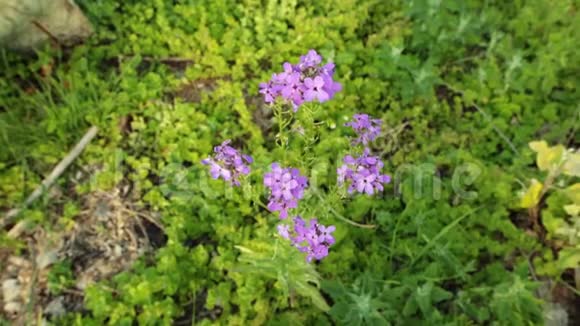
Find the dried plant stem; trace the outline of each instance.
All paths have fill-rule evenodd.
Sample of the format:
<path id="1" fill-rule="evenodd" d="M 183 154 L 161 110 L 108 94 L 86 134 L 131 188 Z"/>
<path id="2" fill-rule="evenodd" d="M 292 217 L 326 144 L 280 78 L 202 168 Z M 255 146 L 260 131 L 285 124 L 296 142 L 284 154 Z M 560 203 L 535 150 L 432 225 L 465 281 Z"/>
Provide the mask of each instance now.
<path id="1" fill-rule="evenodd" d="M 56 180 L 68 167 L 80 154 L 89 143 L 97 134 L 98 128 L 93 125 L 76 145 L 58 164 L 52 171 L 43 181 L 40 186 L 35 189 L 33 193 L 31 193 L 20 207 L 10 210 L 0 221 L 0 228 L 3 228 L 14 220 L 20 213 L 24 209 L 41 196 L 45 191 L 51 187 Z"/>
<path id="2" fill-rule="evenodd" d="M 30 282 L 28 285 L 28 302 L 26 308 L 25 314 L 26 324 L 32 325 L 34 318 L 33 313 L 35 309 L 37 298 L 38 300 L 36 291 L 38 287 L 38 282 L 39 272 L 36 259 L 37 251 L 33 244 L 30 241 L 29 245 L 29 249 L 31 254 L 32 274 Z"/>
<path id="3" fill-rule="evenodd" d="M 172 57 L 158 58 L 147 56 L 141 56 L 140 58 L 142 62 L 151 63 L 159 63 L 167 65 L 190 65 L 194 63 L 193 59 L 176 57 Z M 134 54 L 127 56 L 117 56 L 117 64 L 120 65 L 125 61 L 135 58 Z"/>

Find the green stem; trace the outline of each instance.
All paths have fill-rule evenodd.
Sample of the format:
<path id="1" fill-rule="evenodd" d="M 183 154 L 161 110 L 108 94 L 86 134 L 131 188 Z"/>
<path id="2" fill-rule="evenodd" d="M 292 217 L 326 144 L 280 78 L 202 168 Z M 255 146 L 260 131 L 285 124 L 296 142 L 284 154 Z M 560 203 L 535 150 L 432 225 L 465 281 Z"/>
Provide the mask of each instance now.
<path id="1" fill-rule="evenodd" d="M 367 224 L 361 224 L 348 219 L 336 211 L 331 205 L 324 205 L 327 206 L 331 213 L 333 213 L 335 217 L 351 225 L 362 228 L 371 229 L 375 228 L 376 226 L 377 225 Z M 325 203 L 326 204 L 326 201 L 318 191 L 315 191 L 315 192 L 319 199 Z"/>
<path id="2" fill-rule="evenodd" d="M 446 226 L 433 238 L 428 242 L 426 246 L 424 246 L 422 251 L 410 262 L 409 266 L 412 266 L 424 255 L 435 245 L 437 241 L 451 230 L 456 226 L 464 219 L 472 214 L 478 210 L 482 208 L 479 207 L 472 210 L 461 216 Z"/>
<path id="3" fill-rule="evenodd" d="M 276 104 L 273 109 L 274 109 L 274 114 L 279 128 L 277 136 L 277 144 L 283 151 L 283 159 L 284 163 L 287 163 L 287 146 L 288 140 L 287 136 L 285 132 L 287 128 L 291 121 L 291 119 L 286 120 L 284 117 L 284 113 L 280 105 Z"/>
<path id="4" fill-rule="evenodd" d="M 257 205 L 267 210 L 268 211 L 270 211 L 270 209 L 258 199 L 257 200 L 256 198 L 255 203 L 259 204 Z"/>
<path id="5" fill-rule="evenodd" d="M 397 218 L 397 220 L 393 233 L 393 237 L 391 243 L 391 250 L 389 254 L 389 258 L 388 260 L 390 264 L 392 261 L 393 256 L 394 252 L 393 248 L 394 248 L 396 242 L 397 234 L 400 223 L 402 219 L 402 214 L 399 214 Z"/>
<path id="6" fill-rule="evenodd" d="M 561 284 L 567 288 L 578 296 L 580 296 L 580 290 L 577 289 L 572 286 L 564 281 L 560 279 L 558 279 L 557 282 Z"/>

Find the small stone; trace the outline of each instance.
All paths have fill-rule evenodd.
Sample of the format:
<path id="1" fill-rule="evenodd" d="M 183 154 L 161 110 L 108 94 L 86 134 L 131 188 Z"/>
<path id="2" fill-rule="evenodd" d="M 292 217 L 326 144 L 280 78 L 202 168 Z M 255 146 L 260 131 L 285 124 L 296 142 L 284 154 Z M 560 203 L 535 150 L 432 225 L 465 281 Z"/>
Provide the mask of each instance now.
<path id="1" fill-rule="evenodd" d="M 6 313 L 14 315 L 18 313 L 22 310 L 22 306 L 20 303 L 12 301 L 13 302 L 9 302 L 4 305 L 4 310 Z"/>
<path id="2" fill-rule="evenodd" d="M 40 254 L 36 257 L 36 263 L 39 269 L 43 269 L 51 265 L 57 261 L 58 259 L 58 254 L 56 250 L 51 250 L 44 253 Z"/>
<path id="3" fill-rule="evenodd" d="M 121 257 L 123 253 L 123 249 L 117 244 L 116 246 L 115 244 L 113 251 L 113 255 L 116 257 Z"/>
<path id="4" fill-rule="evenodd" d="M 21 288 L 20 284 L 19 284 L 18 280 L 14 279 L 7 279 L 9 280 L 5 280 L 2 284 L 3 300 L 5 302 L 9 302 L 17 300 L 20 294 Z"/>
<path id="5" fill-rule="evenodd" d="M 8 264 L 11 265 L 22 268 L 28 268 L 30 267 L 30 263 L 25 259 L 20 257 L 14 256 L 10 256 L 8 259 Z"/>
<path id="6" fill-rule="evenodd" d="M 555 303 L 548 303 L 544 309 L 544 321 L 546 326 L 565 326 L 569 325 L 568 318 L 568 314 L 563 306 L 559 304 Z"/>
<path id="7" fill-rule="evenodd" d="M 44 311 L 45 314 L 53 316 L 61 316 L 65 314 L 66 313 L 65 308 L 63 303 L 65 299 L 61 296 L 59 296 L 51 301 L 45 308 Z"/>

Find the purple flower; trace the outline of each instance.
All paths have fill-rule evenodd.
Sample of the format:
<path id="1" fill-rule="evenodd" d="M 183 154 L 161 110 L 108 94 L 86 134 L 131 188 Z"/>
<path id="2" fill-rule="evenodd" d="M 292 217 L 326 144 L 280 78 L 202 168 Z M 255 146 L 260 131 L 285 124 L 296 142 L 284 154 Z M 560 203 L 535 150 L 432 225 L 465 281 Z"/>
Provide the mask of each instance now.
<path id="1" fill-rule="evenodd" d="M 259 88 L 260 86 L 260 90 L 259 92 L 264 95 L 264 101 L 267 103 L 272 103 L 274 102 L 277 95 L 276 91 L 272 88 L 272 84 L 273 83 L 270 82 L 266 83 L 260 83 Z"/>
<path id="2" fill-rule="evenodd" d="M 310 78 L 305 78 L 304 83 L 306 90 L 304 93 L 304 99 L 307 101 L 312 101 L 316 99 L 320 102 L 326 101 L 330 98 L 327 92 L 323 90 L 325 83 L 322 77 L 316 76 L 314 79 Z"/>
<path id="3" fill-rule="evenodd" d="M 322 57 L 315 50 L 311 50 L 305 55 L 300 57 L 300 61 L 297 65 L 293 65 L 287 62 L 283 64 L 283 72 L 277 74 L 273 74 L 269 82 L 260 84 L 260 92 L 264 97 L 264 101 L 269 104 L 275 103 L 278 98 L 291 105 L 295 112 L 305 102 L 317 101 L 324 102 L 332 98 L 337 92 L 341 91 L 342 87 L 340 83 L 335 82 L 333 78 L 335 65 L 332 63 L 328 63 L 322 66 Z"/>
<path id="4" fill-rule="evenodd" d="M 277 227 L 278 234 L 282 237 L 288 240 L 290 239 L 289 230 L 289 226 L 287 225 L 279 224 Z"/>
<path id="5" fill-rule="evenodd" d="M 309 251 L 309 255 L 307 257 L 307 261 L 310 262 L 313 258 L 317 260 L 320 260 L 327 256 L 329 252 L 328 247 L 329 246 L 321 244 L 309 248 L 313 248 Z"/>
<path id="6" fill-rule="evenodd" d="M 314 67 L 318 65 L 322 62 L 322 58 L 316 51 L 311 49 L 306 55 L 300 57 L 300 62 L 299 67 L 302 69 L 308 68 L 310 67 Z"/>
<path id="7" fill-rule="evenodd" d="M 355 132 L 359 136 L 354 140 L 354 144 L 358 144 L 361 143 L 366 146 L 370 142 L 377 138 L 381 132 L 381 127 L 382 121 L 379 119 L 372 119 L 369 115 L 365 114 L 354 114 L 352 121 L 347 122 L 344 126 L 348 126 L 352 127 Z"/>
<path id="8" fill-rule="evenodd" d="M 297 207 L 298 200 L 302 198 L 308 185 L 308 179 L 304 176 L 300 175 L 299 169 L 289 168 L 283 168 L 277 163 L 273 163 L 271 166 L 271 172 L 264 174 L 264 184 L 270 191 L 270 196 L 268 206 L 269 211 L 279 211 L 281 219 L 285 219 L 288 215 L 288 211 Z"/>
<path id="9" fill-rule="evenodd" d="M 356 173 L 353 179 L 355 180 L 356 190 L 361 193 L 365 193 L 365 192 L 369 195 L 373 194 L 375 190 L 374 185 L 375 180 L 378 179 L 376 175 L 371 173 L 368 169 L 363 169 L 360 173 Z M 350 188 L 349 191 L 353 191 Z"/>
<path id="10" fill-rule="evenodd" d="M 351 173 L 352 171 L 348 168 L 349 167 L 345 164 L 338 168 L 337 169 L 337 179 L 338 183 L 342 185 L 344 183 Z"/>
<path id="11" fill-rule="evenodd" d="M 296 216 L 293 218 L 294 226 L 295 236 L 293 239 L 293 244 L 300 243 L 303 241 L 305 241 L 305 237 L 304 237 L 307 231 L 306 224 L 306 223 L 300 216 Z"/>
<path id="12" fill-rule="evenodd" d="M 247 165 L 253 162 L 252 158 L 248 155 L 242 154 L 237 150 L 229 145 L 232 140 L 226 140 L 220 145 L 214 147 L 214 156 L 201 161 L 202 164 L 210 166 L 210 175 L 215 179 L 221 178 L 232 183 L 235 187 L 240 185 L 239 179 L 241 175 L 246 175 L 250 173 L 250 167 Z"/>
<path id="13" fill-rule="evenodd" d="M 281 214 L 279 215 L 280 219 L 284 219 L 288 217 L 289 210 L 297 207 L 297 200 L 281 200 L 271 199 L 267 206 L 270 211 L 277 211 Z"/>
<path id="14" fill-rule="evenodd" d="M 329 98 L 329 99 L 333 97 L 334 97 L 334 95 L 342 90 L 342 86 L 340 83 L 333 81 L 332 77 L 325 74 L 322 74 L 321 76 L 324 82 L 323 91 L 324 91 L 328 94 Z"/>
<path id="15" fill-rule="evenodd" d="M 308 178 L 304 176 L 300 175 L 300 171 L 296 168 L 292 168 L 291 170 L 290 168 L 290 173 L 293 179 L 297 182 L 298 186 L 294 188 L 292 192 L 294 197 L 300 199 L 303 197 L 304 191 L 308 186 Z"/>
<path id="16" fill-rule="evenodd" d="M 321 71 L 322 73 L 331 77 L 333 76 L 335 67 L 334 63 L 330 62 L 331 63 L 328 63 L 321 68 Z"/>
<path id="17" fill-rule="evenodd" d="M 345 156 L 343 160 L 344 164 L 337 169 L 337 180 L 340 185 L 347 183 L 349 193 L 357 192 L 369 195 L 380 192 L 384 190 L 383 184 L 389 183 L 391 180 L 391 176 L 381 174 L 381 170 L 384 165 L 378 157 L 369 155 L 369 149 L 365 149 L 361 157 L 355 158 L 349 155 Z"/>
<path id="18" fill-rule="evenodd" d="M 320 260 L 327 256 L 329 251 L 329 247 L 335 243 L 335 240 L 332 234 L 335 230 L 335 226 L 326 226 L 319 224 L 317 220 L 313 219 L 306 223 L 299 215 L 293 218 L 294 226 L 291 232 L 288 225 L 278 225 L 278 233 L 284 238 L 289 239 L 294 247 L 295 247 L 301 252 L 306 253 L 306 259 L 309 263 L 313 260 Z"/>
<path id="19" fill-rule="evenodd" d="M 290 101 L 297 107 L 301 105 L 304 101 L 303 93 L 304 91 L 304 86 L 301 80 L 300 74 L 296 72 L 291 72 L 286 78 L 286 80 L 281 92 L 282 97 Z"/>
<path id="20" fill-rule="evenodd" d="M 212 178 L 217 179 L 221 177 L 225 180 L 230 180 L 231 178 L 231 171 L 227 169 L 222 167 L 217 163 L 208 159 L 202 161 L 203 164 L 209 164 L 210 166 L 210 173 L 212 177 Z"/>
<path id="21" fill-rule="evenodd" d="M 271 188 L 272 187 L 281 181 L 283 172 L 283 170 L 279 165 L 278 163 L 273 163 L 271 166 L 271 171 L 270 173 L 266 173 L 264 177 L 264 185 Z"/>
<path id="22" fill-rule="evenodd" d="M 290 200 L 294 198 L 295 189 L 298 187 L 298 182 L 295 180 L 289 178 L 291 178 L 289 174 L 284 175 L 289 177 L 287 178 L 283 178 L 284 183 L 283 181 L 278 189 L 272 191 L 272 195 L 277 197 L 281 197 L 285 200 Z M 289 180 L 284 180 L 287 179 Z"/>
<path id="23" fill-rule="evenodd" d="M 318 228 L 320 233 L 319 239 L 324 242 L 328 243 L 330 245 L 334 244 L 335 240 L 334 237 L 332 237 L 331 233 L 335 231 L 335 226 L 331 225 L 331 226 L 326 227 L 320 224 Z"/>

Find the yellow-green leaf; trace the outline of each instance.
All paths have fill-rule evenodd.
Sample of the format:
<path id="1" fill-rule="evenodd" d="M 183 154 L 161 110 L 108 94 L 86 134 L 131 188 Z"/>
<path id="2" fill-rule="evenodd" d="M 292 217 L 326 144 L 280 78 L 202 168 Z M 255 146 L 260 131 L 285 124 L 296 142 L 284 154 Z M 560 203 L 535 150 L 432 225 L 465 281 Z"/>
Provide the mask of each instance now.
<path id="1" fill-rule="evenodd" d="M 566 222 L 560 217 L 558 217 L 554 216 L 551 212 L 547 211 L 543 213 L 542 219 L 542 223 L 548 232 L 548 233 L 552 235 L 556 234 L 558 230 L 565 226 L 566 226 Z"/>
<path id="2" fill-rule="evenodd" d="M 558 145 L 553 147 L 549 147 L 545 141 L 535 141 L 528 144 L 530 148 L 537 153 L 537 158 L 536 160 L 538 168 L 542 171 L 546 171 L 551 169 L 555 165 L 559 164 L 565 149 L 562 145 Z"/>
<path id="3" fill-rule="evenodd" d="M 580 213 L 580 205 L 574 204 L 570 205 L 566 205 L 565 204 L 564 209 L 569 215 L 574 216 L 578 216 Z"/>
<path id="4" fill-rule="evenodd" d="M 573 202 L 575 204 L 580 205 L 580 183 L 577 183 L 569 187 L 564 190 L 565 192 Z"/>
<path id="5" fill-rule="evenodd" d="M 563 164 L 562 171 L 564 174 L 572 176 L 580 176 L 580 153 L 569 153 L 565 156 L 567 156 L 565 163 Z"/>
<path id="6" fill-rule="evenodd" d="M 543 188 L 543 184 L 539 182 L 535 179 L 532 179 L 532 183 L 525 193 L 524 194 L 521 199 L 520 206 L 523 208 L 529 208 L 533 207 L 537 205 L 540 199 L 540 194 Z"/>

